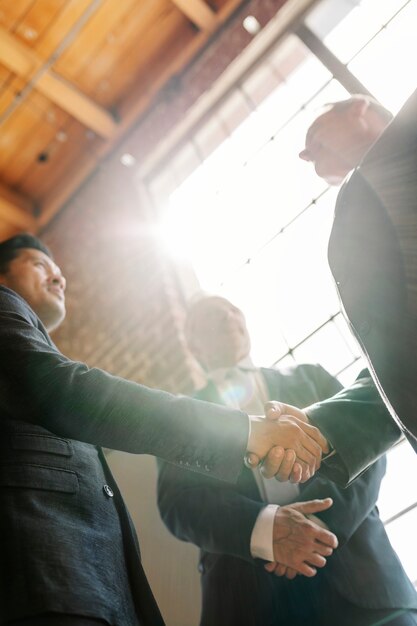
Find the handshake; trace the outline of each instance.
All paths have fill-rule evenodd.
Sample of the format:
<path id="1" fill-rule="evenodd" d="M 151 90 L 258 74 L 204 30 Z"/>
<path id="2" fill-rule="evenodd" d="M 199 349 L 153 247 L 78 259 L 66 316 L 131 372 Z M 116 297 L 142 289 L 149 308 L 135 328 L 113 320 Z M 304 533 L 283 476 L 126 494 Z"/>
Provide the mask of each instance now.
<path id="1" fill-rule="evenodd" d="M 250 416 L 251 429 L 248 444 L 248 451 L 245 458 L 245 464 L 250 468 L 255 468 L 262 462 L 262 472 L 265 478 L 270 478 L 274 476 L 279 480 L 297 483 L 304 482 L 314 475 L 320 466 L 322 455 L 329 453 L 329 446 L 327 441 L 316 427 L 311 425 L 305 412 L 295 407 L 278 402 L 272 401 L 265 404 L 265 417 Z"/>
<path id="2" fill-rule="evenodd" d="M 303 482 L 309 479 L 319 469 L 322 455 L 329 452 L 328 443 L 318 429 L 310 424 L 307 416 L 303 411 L 292 406 L 277 402 L 268 402 L 265 406 L 265 418 L 251 416 L 251 430 L 245 464 L 252 469 L 262 461 L 262 473 L 267 478 L 274 476 L 283 481 Z M 324 567 L 327 559 L 338 545 L 336 536 L 314 514 L 332 507 L 332 499 L 327 499 L 293 503 L 279 507 L 275 514 L 273 529 L 273 547 L 274 561 L 267 563 L 264 567 L 269 573 L 293 579 L 298 573 L 310 577 L 315 575 L 318 568 Z"/>

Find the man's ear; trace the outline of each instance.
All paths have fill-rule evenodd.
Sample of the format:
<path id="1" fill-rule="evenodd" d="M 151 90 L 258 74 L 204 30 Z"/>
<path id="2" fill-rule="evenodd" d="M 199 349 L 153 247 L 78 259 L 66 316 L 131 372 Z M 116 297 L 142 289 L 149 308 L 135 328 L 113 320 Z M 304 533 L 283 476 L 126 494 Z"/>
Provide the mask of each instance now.
<path id="1" fill-rule="evenodd" d="M 349 106 L 348 113 L 352 120 L 353 119 L 363 117 L 367 111 L 369 107 L 369 103 L 367 100 L 358 98 L 359 99 L 353 99 Z"/>

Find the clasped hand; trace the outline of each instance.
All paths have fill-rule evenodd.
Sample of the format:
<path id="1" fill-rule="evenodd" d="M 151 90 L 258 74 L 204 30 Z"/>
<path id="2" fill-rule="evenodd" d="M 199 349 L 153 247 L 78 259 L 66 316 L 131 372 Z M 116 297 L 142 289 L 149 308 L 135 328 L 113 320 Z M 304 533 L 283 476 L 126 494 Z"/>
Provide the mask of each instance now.
<path id="1" fill-rule="evenodd" d="M 316 574 L 318 568 L 326 566 L 326 559 L 331 555 L 338 544 L 337 538 L 314 514 L 328 509 L 332 504 L 331 497 L 323 500 L 314 500 L 289 504 L 278 508 L 275 515 L 273 531 L 273 551 L 275 561 L 266 564 L 264 569 L 278 576 L 285 576 L 290 579 L 294 578 L 298 573 L 311 578 Z"/>
<path id="2" fill-rule="evenodd" d="M 251 428 L 246 459 L 246 464 L 254 469 L 262 460 L 262 473 L 267 478 L 274 476 L 283 481 L 288 480 L 295 482 L 305 482 L 320 468 L 322 453 L 328 453 L 329 449 L 327 441 L 317 428 L 309 424 L 307 414 L 296 407 L 275 401 L 270 401 L 265 406 L 265 417 L 250 416 Z"/>

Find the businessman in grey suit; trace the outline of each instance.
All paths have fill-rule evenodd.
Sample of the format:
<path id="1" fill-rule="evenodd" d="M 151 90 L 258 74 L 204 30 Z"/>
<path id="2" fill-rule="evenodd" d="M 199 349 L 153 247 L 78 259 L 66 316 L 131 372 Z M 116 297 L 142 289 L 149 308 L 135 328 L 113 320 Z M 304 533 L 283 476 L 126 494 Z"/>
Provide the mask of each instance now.
<path id="1" fill-rule="evenodd" d="M 341 182 L 352 168 L 357 167 L 345 182 L 337 198 L 333 228 L 330 236 L 328 258 L 345 315 L 369 365 L 369 373 L 332 398 L 312 405 L 302 412 L 291 406 L 281 406 L 281 414 L 297 416 L 317 425 L 332 445 L 335 453 L 321 468 L 326 475 L 342 484 L 348 484 L 404 434 L 413 448 L 417 451 L 417 206 L 417 90 L 391 122 L 374 107 L 371 121 L 365 97 L 358 97 L 332 106 L 313 123 L 306 135 L 306 148 L 300 156 L 314 163 L 317 173 L 330 182 Z M 353 158 L 344 159 L 346 153 Z"/>
<path id="2" fill-rule="evenodd" d="M 0 518 L 0 625 L 18 624 L 28 626 L 87 626 L 104 623 L 114 626 L 158 626 L 163 624 L 141 564 L 138 542 L 122 498 L 99 446 L 132 452 L 152 454 L 201 473 L 232 482 L 236 480 L 247 448 L 264 456 L 274 444 L 297 448 L 307 467 L 319 464 L 322 438 L 315 429 L 306 430 L 294 423 L 284 424 L 251 418 L 250 435 L 248 414 L 150 389 L 68 359 L 54 345 L 48 333 L 58 326 L 65 316 L 65 280 L 48 249 L 32 235 L 19 235 L 0 244 L 0 413 L 1 417 L 0 472 L 1 513 Z M 329 553 L 336 541 L 332 534 L 320 529 L 328 543 Z"/>
<path id="3" fill-rule="evenodd" d="M 160 463 L 158 498 L 161 515 L 169 529 L 180 539 L 194 543 L 201 548 L 200 566 L 203 600 L 200 626 L 369 626 L 378 622 L 398 626 L 414 626 L 417 622 L 417 595 L 390 544 L 376 507 L 380 483 L 386 468 L 386 458 L 381 458 L 347 489 L 341 489 L 331 481 L 317 476 L 300 486 L 263 480 L 257 471 L 242 470 L 236 486 L 224 485 L 220 490 L 212 479 L 184 471 L 167 463 Z M 341 384 L 318 365 L 296 365 L 278 370 L 254 367 L 249 358 L 250 340 L 242 312 L 226 299 L 215 296 L 206 296 L 191 304 L 186 327 L 190 348 L 207 372 L 207 385 L 195 393 L 197 398 L 253 411 L 273 397 L 302 407 L 331 396 L 341 389 Z M 274 576 L 284 571 L 277 563 L 280 550 L 293 548 L 286 514 L 293 516 L 294 532 L 309 533 L 309 523 L 322 523 L 338 536 L 339 546 L 324 568 L 306 572 L 306 577 L 287 572 L 290 579 Z M 329 497 L 333 500 L 333 507 L 313 510 L 309 501 Z"/>

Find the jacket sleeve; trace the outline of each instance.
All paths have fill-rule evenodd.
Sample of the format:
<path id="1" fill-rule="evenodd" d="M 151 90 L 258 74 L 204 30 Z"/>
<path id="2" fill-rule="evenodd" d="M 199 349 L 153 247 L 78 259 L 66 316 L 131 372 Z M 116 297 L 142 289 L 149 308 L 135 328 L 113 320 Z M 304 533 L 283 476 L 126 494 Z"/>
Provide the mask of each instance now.
<path id="1" fill-rule="evenodd" d="M 370 513 L 375 506 L 377 501 L 381 482 L 386 470 L 386 460 L 383 456 L 357 478 L 349 487 L 343 488 L 326 478 L 321 471 L 307 483 L 301 486 L 301 491 L 297 500 L 304 501 L 320 498 L 332 497 L 333 501 L 332 507 L 326 511 L 317 514 L 337 536 L 339 540 L 339 545 L 346 543 Z M 341 383 L 320 366 L 305 365 L 306 371 L 309 380 L 313 382 L 320 398 L 330 398 L 343 391 Z M 366 379 L 369 375 L 367 370 L 363 370 L 358 379 Z M 337 421 L 344 419 L 342 415 L 336 414 Z M 322 402 L 314 407 L 325 404 Z M 364 413 L 364 420 L 368 418 Z M 343 423 L 339 424 L 343 429 Z"/>
<path id="2" fill-rule="evenodd" d="M 386 471 L 386 458 L 382 457 L 358 477 L 351 485 L 346 488 L 339 487 L 333 482 L 323 477 L 318 474 L 305 485 L 297 499 L 301 501 L 330 497 L 334 500 L 331 509 L 315 514 L 325 522 L 331 531 L 335 533 L 339 541 L 339 546 L 344 545 L 352 536 L 375 507 L 378 498 L 381 481 Z"/>
<path id="3" fill-rule="evenodd" d="M 255 563 L 250 553 L 250 541 L 253 528 L 260 510 L 265 507 L 264 503 L 248 498 L 229 485 L 215 481 L 208 477 L 191 473 L 169 464 L 160 462 L 159 467 L 158 494 L 158 505 L 161 516 L 166 526 L 178 539 L 195 544 L 206 552 L 231 555 Z"/>
<path id="4" fill-rule="evenodd" d="M 401 438 L 401 432 L 386 408 L 369 374 L 364 370 L 353 385 L 342 390 L 334 396 L 326 400 L 314 404 L 306 408 L 311 423 L 318 427 L 334 448 L 337 453 L 321 464 L 320 473 L 343 486 L 348 485 L 359 476 L 362 472 L 379 458 Z"/>
<path id="5" fill-rule="evenodd" d="M 235 481 L 242 467 L 242 461 L 247 445 L 249 423 L 246 413 L 183 397 L 178 397 L 113 376 L 103 371 L 66 358 L 54 346 L 34 314 L 22 298 L 9 289 L 1 288 L 0 293 L 0 405 L 3 416 L 37 424 L 58 435 L 93 444 L 135 453 L 148 453 L 182 465 L 192 470 L 230 481 Z"/>

